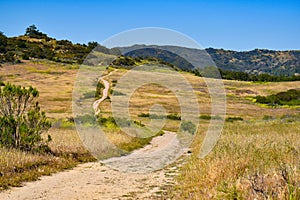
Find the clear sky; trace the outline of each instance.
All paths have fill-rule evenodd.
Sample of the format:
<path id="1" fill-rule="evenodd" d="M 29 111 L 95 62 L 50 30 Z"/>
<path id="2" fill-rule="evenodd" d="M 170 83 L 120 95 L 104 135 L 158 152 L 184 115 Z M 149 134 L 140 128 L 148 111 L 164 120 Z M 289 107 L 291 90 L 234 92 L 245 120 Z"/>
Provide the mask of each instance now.
<path id="1" fill-rule="evenodd" d="M 135 28 L 146 27 L 159 27 L 172 29 L 183 33 L 194 39 L 204 47 L 210 47 L 237 50 L 250 50 L 256 48 L 262 48 L 280 50 L 295 49 L 300 50 L 300 0 L 251 0 L 247 1 L 239 0 L 202 0 L 204 1 L 188 0 L 184 1 L 156 0 L 149 1 L 135 0 L 128 1 L 124 0 L 99 1 L 93 0 L 80 1 L 72 0 L 34 1 L 0 0 L 0 29 L 6 36 L 15 36 L 24 34 L 26 27 L 32 24 L 36 25 L 40 31 L 58 39 L 68 39 L 75 43 L 86 43 L 89 41 L 97 41 L 100 43 L 109 37 L 120 32 Z"/>

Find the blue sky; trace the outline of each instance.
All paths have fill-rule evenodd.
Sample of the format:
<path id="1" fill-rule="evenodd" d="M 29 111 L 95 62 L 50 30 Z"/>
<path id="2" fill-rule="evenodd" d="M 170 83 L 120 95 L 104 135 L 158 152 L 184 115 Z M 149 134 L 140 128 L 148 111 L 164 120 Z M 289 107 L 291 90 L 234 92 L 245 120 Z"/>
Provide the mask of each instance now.
<path id="1" fill-rule="evenodd" d="M 66 0 L 58 1 L 26 1 L 0 0 L 0 29 L 6 36 L 15 36 L 24 34 L 26 27 L 32 24 L 36 25 L 40 31 L 58 39 L 68 39 L 75 43 L 86 43 L 89 41 L 97 41 L 100 43 L 109 37 L 120 32 L 135 28 L 148 27 L 159 27 L 172 29 L 183 33 L 191 37 L 204 47 L 211 47 L 238 50 L 249 50 L 257 48 L 263 48 L 279 50 L 300 49 L 300 1 L 285 0 L 255 0 L 251 1 L 233 0 L 224 1 L 216 0 L 210 0 L 198 1 L 194 0 L 180 1 L 172 1 L 168 0 L 162 1 L 134 1 L 136 0 L 126 1 L 115 0 L 107 1 L 75 1 L 77 0 L 70 1 Z"/>

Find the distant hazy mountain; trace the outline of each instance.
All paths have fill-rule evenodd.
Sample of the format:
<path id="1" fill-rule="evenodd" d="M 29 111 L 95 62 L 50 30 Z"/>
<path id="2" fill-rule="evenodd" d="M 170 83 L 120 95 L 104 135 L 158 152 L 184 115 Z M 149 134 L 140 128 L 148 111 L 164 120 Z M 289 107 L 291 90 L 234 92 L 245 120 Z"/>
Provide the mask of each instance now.
<path id="1" fill-rule="evenodd" d="M 277 51 L 261 49 L 257 49 L 250 51 L 235 51 L 209 48 L 204 50 L 195 49 L 183 47 L 173 46 L 140 45 L 135 45 L 128 47 L 118 47 L 124 55 L 135 57 L 157 57 L 165 61 L 173 64 L 180 68 L 187 70 L 195 67 L 203 67 L 215 64 L 218 67 L 225 70 L 240 71 L 256 74 L 265 73 L 276 75 L 281 75 L 290 76 L 296 74 L 300 74 L 300 50 L 284 51 Z M 214 62 L 211 63 L 210 56 Z"/>

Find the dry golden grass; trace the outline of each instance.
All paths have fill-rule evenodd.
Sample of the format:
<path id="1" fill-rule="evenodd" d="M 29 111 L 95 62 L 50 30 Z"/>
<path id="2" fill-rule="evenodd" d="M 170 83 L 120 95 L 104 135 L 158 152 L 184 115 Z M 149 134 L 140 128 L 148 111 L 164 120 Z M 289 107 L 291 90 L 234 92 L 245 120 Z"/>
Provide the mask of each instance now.
<path id="1" fill-rule="evenodd" d="M 31 62 L 21 63 L 23 64 L 9 65 L 4 65 L 0 69 L 0 75 L 4 82 L 10 82 L 14 84 L 25 86 L 31 86 L 35 87 L 39 90 L 40 94 L 39 101 L 42 109 L 46 111 L 47 115 L 51 118 L 63 118 L 67 116 L 71 116 L 72 111 L 71 108 L 72 94 L 73 86 L 77 72 L 77 66 L 57 64 L 58 63 L 44 62 L 35 63 Z"/>
<path id="2" fill-rule="evenodd" d="M 176 188 L 176 192 L 172 191 L 170 193 L 174 199 L 288 199 L 300 199 L 300 159 L 299 155 L 300 151 L 300 140 L 298 139 L 300 135 L 299 108 L 285 107 L 262 107 L 252 102 L 250 98 L 259 95 L 268 95 L 290 89 L 297 88 L 298 82 L 266 83 L 255 83 L 225 80 L 224 85 L 226 89 L 227 97 L 227 116 L 236 116 L 244 118 L 246 121 L 242 122 L 226 123 L 221 137 L 213 151 L 205 159 L 198 159 L 198 155 L 208 122 L 203 122 L 192 146 L 192 155 L 181 169 Z M 200 78 L 194 76 L 189 74 L 185 74 L 186 78 L 192 83 L 193 87 L 201 91 L 205 91 L 205 86 Z M 279 119 L 285 115 L 294 115 L 295 119 L 290 122 Z M 199 102 L 208 107 L 206 95 L 201 95 Z M 263 120 L 264 116 L 271 116 L 276 119 L 269 121 Z M 209 114 L 209 109 L 204 112 Z"/>
<path id="3" fill-rule="evenodd" d="M 213 151 L 205 159 L 198 159 L 197 154 L 201 145 L 203 134 L 201 134 L 205 128 L 198 134 L 192 146 L 193 155 L 188 159 L 187 164 L 182 167 L 181 174 L 178 179 L 177 194 L 172 193 L 176 198 L 183 199 L 261 199 L 267 197 L 271 199 L 288 199 L 289 195 L 294 193 L 294 199 L 299 198 L 300 166 L 300 143 L 299 139 L 300 127 L 300 122 L 285 124 L 279 121 L 267 122 L 259 121 L 261 122 L 244 123 L 246 122 L 227 123 L 221 137 Z M 286 177 L 281 175 L 286 172 Z"/>
<path id="4" fill-rule="evenodd" d="M 254 83 L 224 80 L 224 84 L 227 92 L 227 115 L 245 118 L 243 122 L 226 123 L 222 136 L 212 153 L 204 159 L 197 159 L 197 153 L 209 121 L 201 120 L 200 128 L 192 147 L 193 154 L 181 170 L 176 192 L 171 192 L 175 199 L 209 199 L 213 198 L 228 199 L 243 199 L 264 198 L 264 195 L 269 195 L 274 199 L 286 197 L 288 184 L 291 190 L 295 191 L 293 184 L 296 180 L 299 186 L 299 157 L 300 147 L 299 140 L 300 126 L 299 122 L 282 122 L 279 118 L 284 115 L 297 115 L 300 109 L 279 107 L 279 108 L 262 107 L 252 102 L 251 98 L 257 95 L 267 95 L 290 89 L 296 88 L 299 82 L 268 83 Z M 72 124 L 62 125 L 48 131 L 54 140 L 49 144 L 55 155 L 37 155 L 11 150 L 1 149 L 0 154 L 0 182 L 2 188 L 12 185 L 19 185 L 22 180 L 35 180 L 38 176 L 73 166 L 79 162 L 91 160 L 80 140 Z M 75 66 L 46 63 L 29 63 L 14 65 L 4 65 L 0 70 L 0 76 L 6 81 L 26 86 L 32 85 L 40 91 L 40 101 L 42 109 L 46 110 L 46 114 L 55 121 L 64 119 L 71 116 L 71 106 L 72 90 L 77 71 Z M 164 105 L 168 113 L 180 113 L 180 107 L 176 98 L 168 89 L 154 84 L 149 84 L 137 89 L 130 100 L 130 114 L 133 119 L 147 125 L 151 121 L 147 118 L 137 117 L 142 113 L 149 113 L 149 109 L 156 104 Z M 205 82 L 200 78 L 188 73 L 181 73 L 191 83 L 196 93 L 202 114 L 210 114 L 210 100 Z M 135 140 L 114 127 L 109 127 L 106 134 L 113 143 L 128 149 L 140 145 L 144 144 Z M 110 100 L 106 100 L 100 104 L 102 117 L 111 117 L 111 107 Z M 113 86 L 127 70 L 118 69 L 107 78 Z M 174 131 L 178 129 L 179 121 L 173 120 L 167 120 L 164 129 Z M 293 177 L 288 178 L 289 183 L 279 174 L 286 172 L 290 175 L 294 172 Z M 268 121 L 262 120 L 265 115 L 277 118 L 276 120 Z M 256 187 L 264 192 L 255 192 L 255 187 Z M 280 182 L 279 186 L 273 186 L 276 182 Z M 273 193 L 271 187 L 276 188 Z M 265 177 L 264 182 L 261 177 Z"/>
<path id="5" fill-rule="evenodd" d="M 22 152 L 17 150 L 0 148 L 0 189 L 4 189 L 10 186 L 20 186 L 23 181 L 37 180 L 40 175 L 48 175 L 55 172 L 74 167 L 81 162 L 91 161 L 95 159 L 87 152 L 75 130 L 75 128 L 51 128 L 48 133 L 52 136 L 53 141 L 48 144 L 53 152 L 53 155 L 44 154 L 40 155 L 27 152 Z M 0 69 L 0 76 L 4 82 L 10 82 L 17 85 L 36 87 L 40 91 L 39 101 L 42 109 L 46 111 L 46 115 L 54 121 L 72 116 L 71 103 L 73 86 L 77 72 L 77 66 L 73 65 L 66 65 L 54 63 L 47 61 L 33 63 L 33 61 L 15 65 L 3 65 Z"/>
<path id="6" fill-rule="evenodd" d="M 45 175 L 49 175 L 52 173 L 71 168 L 82 162 L 92 161 L 94 160 L 86 150 L 78 152 L 78 151 L 72 152 L 69 150 L 65 152 L 61 152 L 53 151 L 57 155 L 45 154 L 35 154 L 28 152 L 23 152 L 14 149 L 10 149 L 0 148 L 0 190 L 5 189 L 11 186 L 21 186 L 22 182 L 26 181 L 30 181 L 37 180 L 39 176 Z"/>

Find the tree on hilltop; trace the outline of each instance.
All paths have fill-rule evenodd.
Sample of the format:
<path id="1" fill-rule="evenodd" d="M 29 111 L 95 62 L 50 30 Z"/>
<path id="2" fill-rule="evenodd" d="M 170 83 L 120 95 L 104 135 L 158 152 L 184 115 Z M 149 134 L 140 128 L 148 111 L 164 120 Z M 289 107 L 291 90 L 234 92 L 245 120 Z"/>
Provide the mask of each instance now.
<path id="1" fill-rule="evenodd" d="M 27 36 L 35 38 L 40 38 L 38 39 L 44 38 L 48 38 L 47 35 L 39 31 L 35 25 L 30 25 L 30 26 L 26 28 L 25 36 Z"/>

